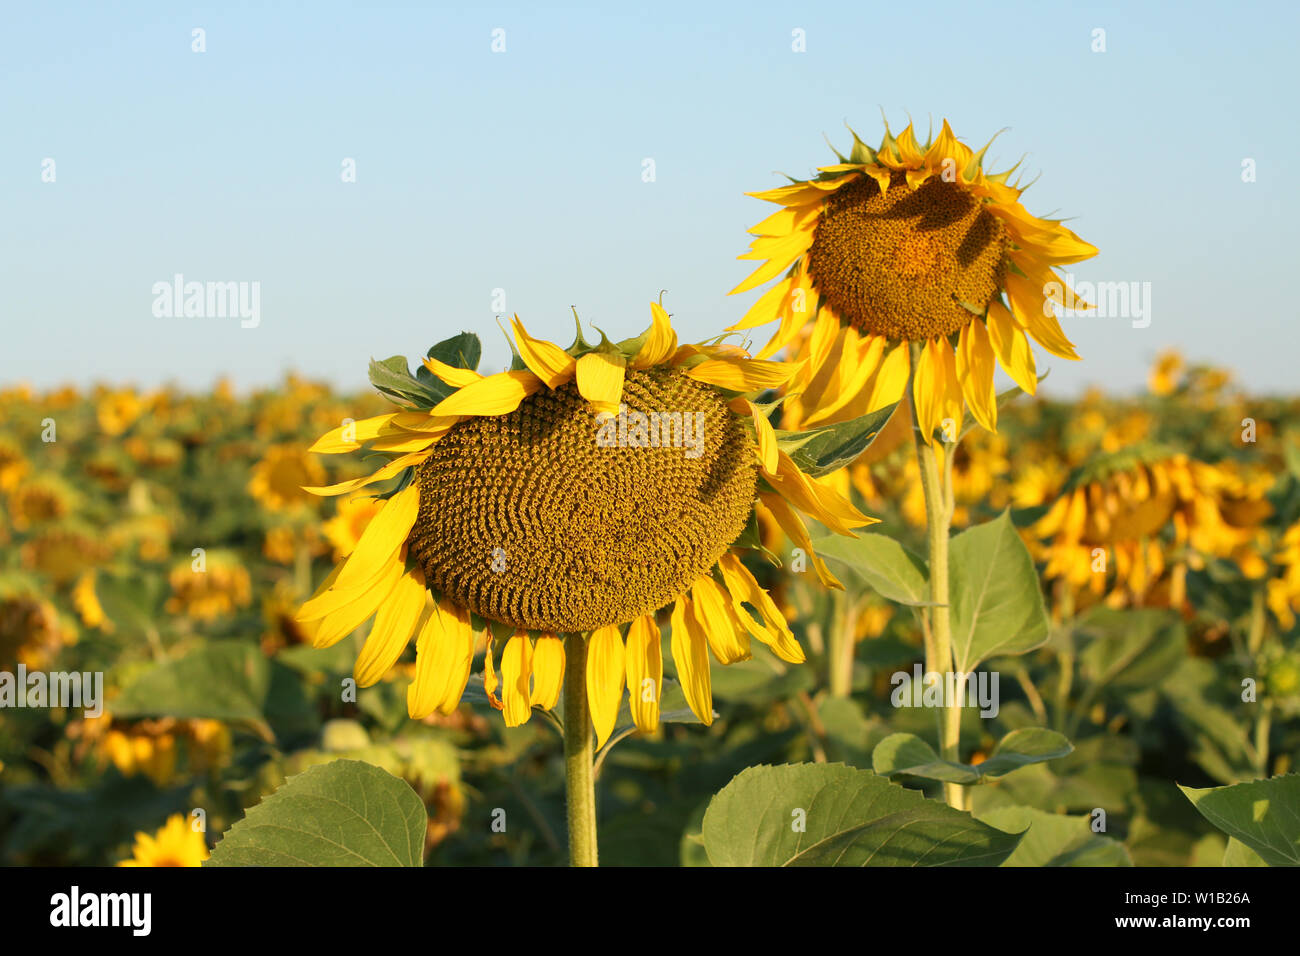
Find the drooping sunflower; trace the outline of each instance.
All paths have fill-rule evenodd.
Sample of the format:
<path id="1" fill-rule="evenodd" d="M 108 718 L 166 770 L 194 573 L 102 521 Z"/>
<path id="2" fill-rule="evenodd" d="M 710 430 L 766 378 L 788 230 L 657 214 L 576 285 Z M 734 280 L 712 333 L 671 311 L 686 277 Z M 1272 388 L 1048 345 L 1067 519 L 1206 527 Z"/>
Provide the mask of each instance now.
<path id="1" fill-rule="evenodd" d="M 136 832 L 132 858 L 117 863 L 118 867 L 198 867 L 210 856 L 203 831 L 195 831 L 183 814 L 173 814 L 153 837 L 143 832 Z"/>
<path id="2" fill-rule="evenodd" d="M 957 139 L 945 119 L 941 134 L 922 148 L 910 125 L 895 138 L 887 126 L 880 148 L 872 149 L 855 135 L 851 155 L 820 169 L 818 177 L 752 195 L 782 207 L 750 230 L 756 237 L 742 259 L 764 260 L 731 294 L 746 292 L 783 275 L 732 329 L 749 329 L 780 319 L 780 326 L 757 357 L 765 358 L 792 344 L 796 358 L 807 360 L 788 386 L 787 414 L 809 426 L 871 411 L 900 400 L 908 382 L 910 344 L 922 346 L 911 390 L 927 441 L 945 417 L 960 422 L 964 405 L 984 428 L 996 430 L 995 363 L 1029 394 L 1035 392 L 1037 377 L 1030 337 L 1054 356 L 1079 358 L 1048 304 L 1073 309 L 1087 308 L 1054 269 L 1095 256 L 1097 250 L 1056 220 L 1032 217 L 1019 201 L 1024 188 L 1008 181 L 1014 168 L 991 174 L 982 168 L 987 145 L 976 153 Z"/>
<path id="3" fill-rule="evenodd" d="M 1071 477 L 1057 500 L 1028 531 L 1029 536 L 1047 543 L 1030 547 L 1046 559 L 1045 578 L 1063 580 L 1070 586 L 1117 604 L 1165 603 L 1176 608 L 1183 606 L 1185 567 L 1199 568 L 1209 555 L 1237 560 L 1247 572 L 1253 565 L 1248 547 L 1267 510 L 1255 511 L 1250 525 L 1233 524 L 1225 510 L 1224 491 L 1240 487 L 1225 470 L 1149 442 L 1097 459 Z M 1157 586 L 1168 571 L 1170 576 L 1157 594 Z"/>
<path id="4" fill-rule="evenodd" d="M 609 737 L 627 684 L 634 723 L 643 730 L 657 726 L 663 667 L 657 612 L 671 607 L 671 654 L 689 706 L 706 725 L 713 719 L 708 654 L 725 664 L 749 658 L 751 637 L 790 663 L 805 659 L 783 616 L 737 554 L 758 540 L 757 517 L 771 517 L 806 554 L 824 584 L 840 586 L 813 551 L 800 511 L 844 535 L 873 520 L 800 470 L 798 441 L 778 437 L 753 396 L 787 382 L 796 365 L 754 359 L 738 347 L 717 343 L 679 346 L 667 313 L 656 303 L 650 328 L 636 339 L 592 345 L 579 336 L 569 349 L 530 336 L 516 317 L 512 322 L 517 357 L 511 370 L 488 376 L 454 364 L 444 342 L 430 351 L 421 380 L 393 386 L 388 370 L 389 393 L 404 398 L 408 409 L 348 424 L 321 437 L 310 450 L 333 455 L 365 446 L 392 459 L 372 475 L 309 491 L 337 496 L 388 478 L 399 481 L 352 548 L 298 614 L 318 647 L 330 646 L 375 617 L 354 671 L 361 687 L 380 681 L 416 634 L 416 673 L 407 695 L 412 718 L 454 711 L 468 682 L 478 629 L 486 631 L 485 690 L 512 727 L 528 720 L 533 706 L 549 709 L 556 705 L 565 668 L 564 635 L 585 634 L 587 700 L 600 742 Z"/>

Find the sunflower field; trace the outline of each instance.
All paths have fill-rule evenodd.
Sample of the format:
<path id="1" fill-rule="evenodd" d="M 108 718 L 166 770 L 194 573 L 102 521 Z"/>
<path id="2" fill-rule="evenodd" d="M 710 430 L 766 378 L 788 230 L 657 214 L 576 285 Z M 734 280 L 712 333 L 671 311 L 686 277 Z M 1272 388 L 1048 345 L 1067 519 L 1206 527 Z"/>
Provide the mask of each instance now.
<path id="1" fill-rule="evenodd" d="M 912 124 L 871 146 L 858 136 L 813 176 L 751 195 L 769 205 L 742 257 L 755 268 L 732 292 L 754 295 L 732 325 L 688 343 L 664 296 L 615 330 L 581 320 L 569 345 L 544 340 L 508 314 L 509 367 L 484 368 L 482 330 L 443 326 L 423 353 L 369 362 L 370 391 L 346 395 L 302 373 L 250 392 L 100 386 L 0 387 L 0 862 L 8 866 L 943 866 L 1256 867 L 1300 865 L 1300 398 L 1251 394 L 1225 370 L 1161 352 L 1142 394 L 1053 398 L 1041 387 L 1048 363 L 1079 360 L 1062 313 L 1093 308 L 1065 270 L 1099 251 L 1064 222 L 1028 213 L 1016 168 L 995 170 L 945 122 L 922 143 Z"/>

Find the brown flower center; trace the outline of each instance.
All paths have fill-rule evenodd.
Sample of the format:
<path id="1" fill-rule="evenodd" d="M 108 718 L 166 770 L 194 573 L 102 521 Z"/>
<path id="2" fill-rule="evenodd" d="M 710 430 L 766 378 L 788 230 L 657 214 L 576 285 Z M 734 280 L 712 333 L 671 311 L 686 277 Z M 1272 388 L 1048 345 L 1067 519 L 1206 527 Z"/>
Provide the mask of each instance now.
<path id="1" fill-rule="evenodd" d="M 914 341 L 953 334 L 982 312 L 1001 290 L 1008 239 L 1005 230 L 985 206 L 958 184 L 934 177 L 911 190 L 901 173 L 894 173 L 888 192 L 882 193 L 875 180 L 865 176 L 833 192 L 821 216 L 808 255 L 808 268 L 817 290 L 835 314 L 861 332 L 883 335 L 890 339 Z"/>

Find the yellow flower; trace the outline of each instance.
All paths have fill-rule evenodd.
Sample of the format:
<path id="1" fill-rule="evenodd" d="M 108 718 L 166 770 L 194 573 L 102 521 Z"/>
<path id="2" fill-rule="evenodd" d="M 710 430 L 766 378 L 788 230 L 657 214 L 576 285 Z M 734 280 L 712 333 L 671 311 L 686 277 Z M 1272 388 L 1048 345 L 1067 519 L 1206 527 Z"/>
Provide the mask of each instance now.
<path id="1" fill-rule="evenodd" d="M 733 328 L 748 329 L 780 319 L 780 327 L 759 355 L 762 359 L 791 344 L 804 365 L 788 386 L 787 414 L 808 427 L 857 415 L 899 401 L 909 382 L 909 345 L 919 346 L 911 387 L 920 424 L 927 441 L 948 417 L 960 426 L 965 406 L 985 429 L 996 430 L 994 371 L 998 363 L 1025 392 L 1035 392 L 1037 377 L 1030 337 L 1054 356 L 1079 358 L 1056 319 L 1053 308 L 1087 309 L 1054 269 L 1092 257 L 1098 251 L 1057 221 L 1032 217 L 1018 201 L 1023 189 L 1007 182 L 1012 170 L 990 175 L 981 166 L 987 146 L 976 153 L 958 140 L 945 120 L 940 136 L 924 148 L 918 145 L 911 124 L 896 139 L 887 128 L 881 146 L 874 151 L 855 135 L 852 155 L 820 170 L 819 177 L 753 195 L 782 207 L 750 231 L 757 237 L 743 258 L 763 261 L 732 293 L 746 292 L 784 274 Z"/>
<path id="2" fill-rule="evenodd" d="M 168 818 L 163 827 L 152 837 L 144 832 L 136 832 L 132 858 L 116 864 L 122 867 L 198 867 L 210 856 L 203 832 L 195 831 L 183 814 L 175 814 Z"/>
<path id="3" fill-rule="evenodd" d="M 1086 588 L 1100 597 L 1111 584 L 1110 603 L 1144 603 L 1171 564 L 1171 555 L 1178 552 L 1176 577 L 1171 583 L 1167 603 L 1178 608 L 1184 604 L 1182 566 L 1201 567 L 1205 556 L 1232 557 L 1251 539 L 1256 529 L 1235 527 L 1224 516 L 1220 496 L 1225 486 L 1232 486 L 1229 472 L 1153 445 L 1142 445 L 1101 458 L 1073 477 L 1055 503 L 1029 530 L 1030 536 L 1050 542 L 1041 551 L 1047 557 L 1046 579 L 1062 578 L 1075 588 Z"/>
<path id="4" fill-rule="evenodd" d="M 19 662 L 31 670 L 43 670 L 50 665 L 65 644 L 75 643 L 76 637 L 64 627 L 55 608 L 47 601 L 35 594 L 14 593 L 0 595 L 0 670 L 12 671 Z"/>
<path id="5" fill-rule="evenodd" d="M 336 516 L 323 524 L 323 531 L 334 548 L 334 560 L 340 560 L 351 554 L 370 522 L 384 508 L 384 501 L 363 493 L 342 498 L 338 501 Z"/>
<path id="6" fill-rule="evenodd" d="M 375 616 L 354 672 L 361 687 L 378 682 L 416 636 L 416 675 L 407 693 L 412 718 L 454 710 L 468 681 L 478 628 L 490 624 L 485 661 L 485 687 L 511 727 L 528 721 L 533 707 L 555 707 L 566 667 L 564 635 L 583 634 L 589 708 L 601 743 L 612 731 L 625 684 L 638 690 L 629 698 L 634 722 L 643 731 L 656 727 L 663 666 L 657 612 L 671 607 L 671 652 L 689 706 L 705 724 L 713 720 L 709 654 L 724 664 L 749 658 L 752 637 L 789 663 L 805 658 L 779 609 L 733 550 L 755 517 L 767 512 L 809 556 L 825 584 L 840 586 L 812 550 L 799 510 L 842 534 L 873 520 L 800 470 L 750 396 L 788 381 L 794 365 L 753 359 L 738 347 L 716 344 L 679 346 L 666 311 L 652 304 L 653 325 L 639 338 L 592 346 L 580 338 L 568 350 L 531 336 L 515 318 L 516 368 L 490 376 L 427 358 L 424 366 L 446 385 L 447 396 L 431 407 L 376 416 L 327 433 L 311 449 L 320 453 L 387 452 L 393 460 L 373 474 L 313 491 L 339 496 L 388 478 L 400 480 L 350 552 L 298 614 L 318 647 L 329 647 Z M 504 637 L 498 665 L 495 643 Z"/>
<path id="7" fill-rule="evenodd" d="M 1148 389 L 1157 396 L 1166 396 L 1172 394 L 1180 383 L 1186 365 L 1181 353 L 1176 349 L 1167 349 L 1159 354 L 1149 373 L 1148 380 Z"/>
<path id="8" fill-rule="evenodd" d="M 251 586 L 248 572 L 233 555 L 211 551 L 201 560 L 183 560 L 174 565 L 168 575 L 173 594 L 166 603 L 166 609 L 169 613 L 185 615 L 195 620 L 210 620 L 232 613 L 239 607 L 247 606 L 251 599 Z"/>
<path id="9" fill-rule="evenodd" d="M 100 629 L 105 633 L 113 633 L 115 627 L 113 623 L 106 615 L 99 601 L 95 588 L 95 571 L 87 570 L 79 577 L 72 591 L 72 601 L 85 627 Z"/>
<path id="10" fill-rule="evenodd" d="M 304 486 L 318 486 L 324 481 L 325 473 L 320 464 L 294 445 L 278 445 L 268 449 L 266 455 L 254 466 L 248 488 L 253 497 L 271 511 L 284 511 L 316 504 L 313 496 L 304 490 Z"/>
<path id="11" fill-rule="evenodd" d="M 14 529 L 23 530 L 65 517 L 72 511 L 75 493 L 61 479 L 51 476 L 41 476 L 26 480 L 13 489 L 8 497 Z"/>
<path id="12" fill-rule="evenodd" d="M 1300 521 L 1289 527 L 1283 536 L 1274 559 L 1283 571 L 1280 575 L 1269 580 L 1266 585 L 1267 603 L 1283 630 L 1290 630 L 1296 622 L 1296 613 L 1300 611 Z"/>
<path id="13" fill-rule="evenodd" d="M 99 399 L 96 410 L 97 419 L 101 429 L 106 435 L 113 436 L 121 435 L 138 419 L 145 409 L 145 405 L 137 395 L 129 389 L 104 393 Z"/>
<path id="14" fill-rule="evenodd" d="M 111 552 L 110 545 L 90 529 L 77 524 L 62 524 L 43 528 L 34 536 L 23 544 L 20 554 L 24 566 L 48 576 L 57 585 L 72 581 L 107 558 Z"/>
<path id="15" fill-rule="evenodd" d="M 6 437 L 0 435 L 0 493 L 9 493 L 15 489 L 26 473 L 29 467 L 18 445 Z"/>

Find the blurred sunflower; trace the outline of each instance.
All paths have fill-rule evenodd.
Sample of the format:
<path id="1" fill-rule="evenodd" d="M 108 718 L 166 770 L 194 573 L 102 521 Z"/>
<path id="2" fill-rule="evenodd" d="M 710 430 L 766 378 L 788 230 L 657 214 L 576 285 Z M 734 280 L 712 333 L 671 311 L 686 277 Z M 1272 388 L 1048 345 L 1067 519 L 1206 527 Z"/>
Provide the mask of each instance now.
<path id="1" fill-rule="evenodd" d="M 25 530 L 33 526 L 53 521 L 66 516 L 74 509 L 75 493 L 62 479 L 55 476 L 42 475 L 30 478 L 20 483 L 9 493 L 8 501 L 14 529 Z"/>
<path id="2" fill-rule="evenodd" d="M 111 546 L 96 530 L 80 523 L 68 521 L 44 527 L 21 545 L 20 554 L 23 566 L 48 576 L 56 585 L 70 582 L 108 558 L 111 553 Z"/>
<path id="3" fill-rule="evenodd" d="M 29 466 L 18 444 L 7 437 L 0 435 L 0 493 L 7 493 L 14 490 L 27 472 Z"/>
<path id="4" fill-rule="evenodd" d="M 141 415 L 145 409 L 145 403 L 130 389 L 105 392 L 99 396 L 96 408 L 96 417 L 102 432 L 109 436 L 117 436 L 123 434 Z"/>
<path id="5" fill-rule="evenodd" d="M 981 166 L 988 145 L 976 153 L 957 139 L 945 119 L 940 136 L 922 148 L 909 125 L 896 139 L 887 128 L 880 148 L 872 150 L 855 135 L 852 152 L 811 179 L 752 195 L 783 207 L 750 230 L 757 237 L 742 259 L 765 260 L 732 294 L 751 290 L 785 273 L 784 278 L 762 295 L 733 329 L 748 329 L 780 319 L 780 327 L 757 357 L 764 358 L 794 343 L 796 358 L 807 360 L 788 386 L 787 413 L 809 426 L 867 412 L 898 401 L 908 384 L 909 345 L 920 345 L 912 386 L 919 422 L 928 442 L 945 417 L 961 423 L 964 404 L 984 428 L 996 430 L 995 360 L 1024 391 L 1033 393 L 1038 382 L 1029 337 L 1055 356 L 1078 359 L 1048 303 L 1071 309 L 1088 308 L 1053 270 L 1094 256 L 1097 251 L 1056 220 L 1035 218 L 1018 202 L 1023 189 L 1007 182 L 1014 168 L 992 175 Z"/>
<path id="6" fill-rule="evenodd" d="M 1168 396 L 1178 388 L 1186 368 L 1186 364 L 1180 351 L 1176 349 L 1167 349 L 1160 353 L 1153 364 L 1148 376 L 1148 388 L 1151 393 L 1158 396 Z"/>
<path id="7" fill-rule="evenodd" d="M 1145 603 L 1159 579 L 1174 561 L 1176 579 L 1169 582 L 1167 604 L 1181 608 L 1185 598 L 1182 579 L 1183 566 L 1201 568 L 1205 556 L 1231 557 L 1252 536 L 1254 528 L 1236 528 L 1225 519 L 1218 496 L 1226 480 L 1220 469 L 1157 445 L 1145 444 L 1102 457 L 1075 474 L 1046 513 L 1027 532 L 1033 538 L 1048 541 L 1039 553 L 1047 562 L 1044 574 L 1047 579 L 1063 579 L 1071 586 L 1102 597 L 1110 584 L 1108 599 L 1112 604 Z M 1098 561 L 1098 548 L 1104 553 L 1104 561 Z"/>
<path id="8" fill-rule="evenodd" d="M 566 664 L 564 635 L 583 634 L 589 709 L 601 743 L 612 731 L 625 684 L 657 691 L 631 694 L 631 711 L 639 729 L 657 727 L 662 664 L 657 611 L 671 604 L 671 651 L 689 706 L 706 725 L 713 720 L 709 652 L 722 664 L 747 659 L 752 636 L 789 663 L 805 657 L 776 605 L 731 549 L 763 509 L 809 554 L 824 583 L 840 586 L 813 551 L 798 508 L 844 535 L 873 520 L 801 472 L 750 395 L 784 384 L 796 366 L 753 359 L 738 347 L 716 344 L 679 346 L 666 311 L 652 304 L 653 325 L 639 338 L 593 346 L 580 337 L 568 350 L 531 336 L 513 319 L 516 368 L 489 377 L 429 357 L 424 367 L 444 383 L 444 398 L 430 408 L 378 416 L 327 433 L 311 449 L 320 453 L 352 452 L 361 444 L 398 456 L 373 475 L 310 491 L 341 496 L 376 481 L 399 478 L 401 484 L 366 526 L 349 557 L 338 565 L 298 615 L 319 647 L 330 646 L 376 615 L 354 672 L 361 687 L 378 682 L 416 633 L 416 676 L 408 691 L 408 709 L 414 719 L 456 708 L 469 677 L 478 618 L 505 628 L 498 681 L 491 630 L 484 664 L 486 690 L 510 726 L 526 723 L 534 705 L 550 710 L 558 700 Z"/>
<path id="9" fill-rule="evenodd" d="M 1289 630 L 1296 624 L 1296 613 L 1300 611 L 1300 521 L 1289 527 L 1283 535 L 1273 560 L 1281 567 L 1281 574 L 1270 579 L 1266 584 L 1267 604 L 1284 631 Z"/>
<path id="10" fill-rule="evenodd" d="M 99 717 L 83 719 L 69 734 L 84 740 L 83 747 L 91 747 L 100 764 L 112 764 L 124 777 L 145 776 L 161 788 L 175 779 L 179 759 L 183 756 L 189 773 L 201 773 L 220 766 L 228 760 L 231 750 L 231 735 L 228 727 L 220 721 L 209 719 L 178 720 L 173 718 L 122 720 L 106 712 Z"/>
<path id="11" fill-rule="evenodd" d="M 323 528 L 325 535 L 334 548 L 334 560 L 341 560 L 351 554 L 369 523 L 384 508 L 384 501 L 365 494 L 354 494 L 339 499 L 335 516 L 324 523 Z"/>
<path id="12" fill-rule="evenodd" d="M 230 613 L 249 604 L 251 599 L 250 574 L 235 555 L 223 552 L 210 552 L 204 556 L 202 570 L 198 569 L 193 561 L 183 560 L 175 564 L 168 574 L 173 595 L 166 602 L 166 610 L 173 614 L 183 614 L 195 620 L 210 620 Z"/>
<path id="13" fill-rule="evenodd" d="M 298 446 L 286 444 L 270 447 L 261 461 L 254 465 L 248 489 L 254 498 L 270 511 L 285 511 L 300 507 L 315 506 L 315 498 L 303 490 L 305 486 L 316 486 L 325 480 L 325 473 L 320 463 L 302 451 Z"/>
<path id="14" fill-rule="evenodd" d="M 19 663 L 31 670 L 43 670 L 51 664 L 64 645 L 76 643 L 76 635 L 61 620 L 55 607 L 39 595 L 28 593 L 0 593 L 0 669 L 12 672 Z"/>
<path id="15" fill-rule="evenodd" d="M 153 837 L 141 831 L 136 833 L 132 858 L 118 863 L 118 867 L 197 867 L 210 857 L 204 834 L 193 829 L 184 814 L 173 814 Z"/>
<path id="16" fill-rule="evenodd" d="M 78 579 L 72 591 L 71 598 L 74 607 L 86 627 L 100 630 L 106 633 L 113 633 L 115 629 L 113 622 L 106 616 L 95 589 L 96 577 L 94 570 L 86 570 Z"/>

